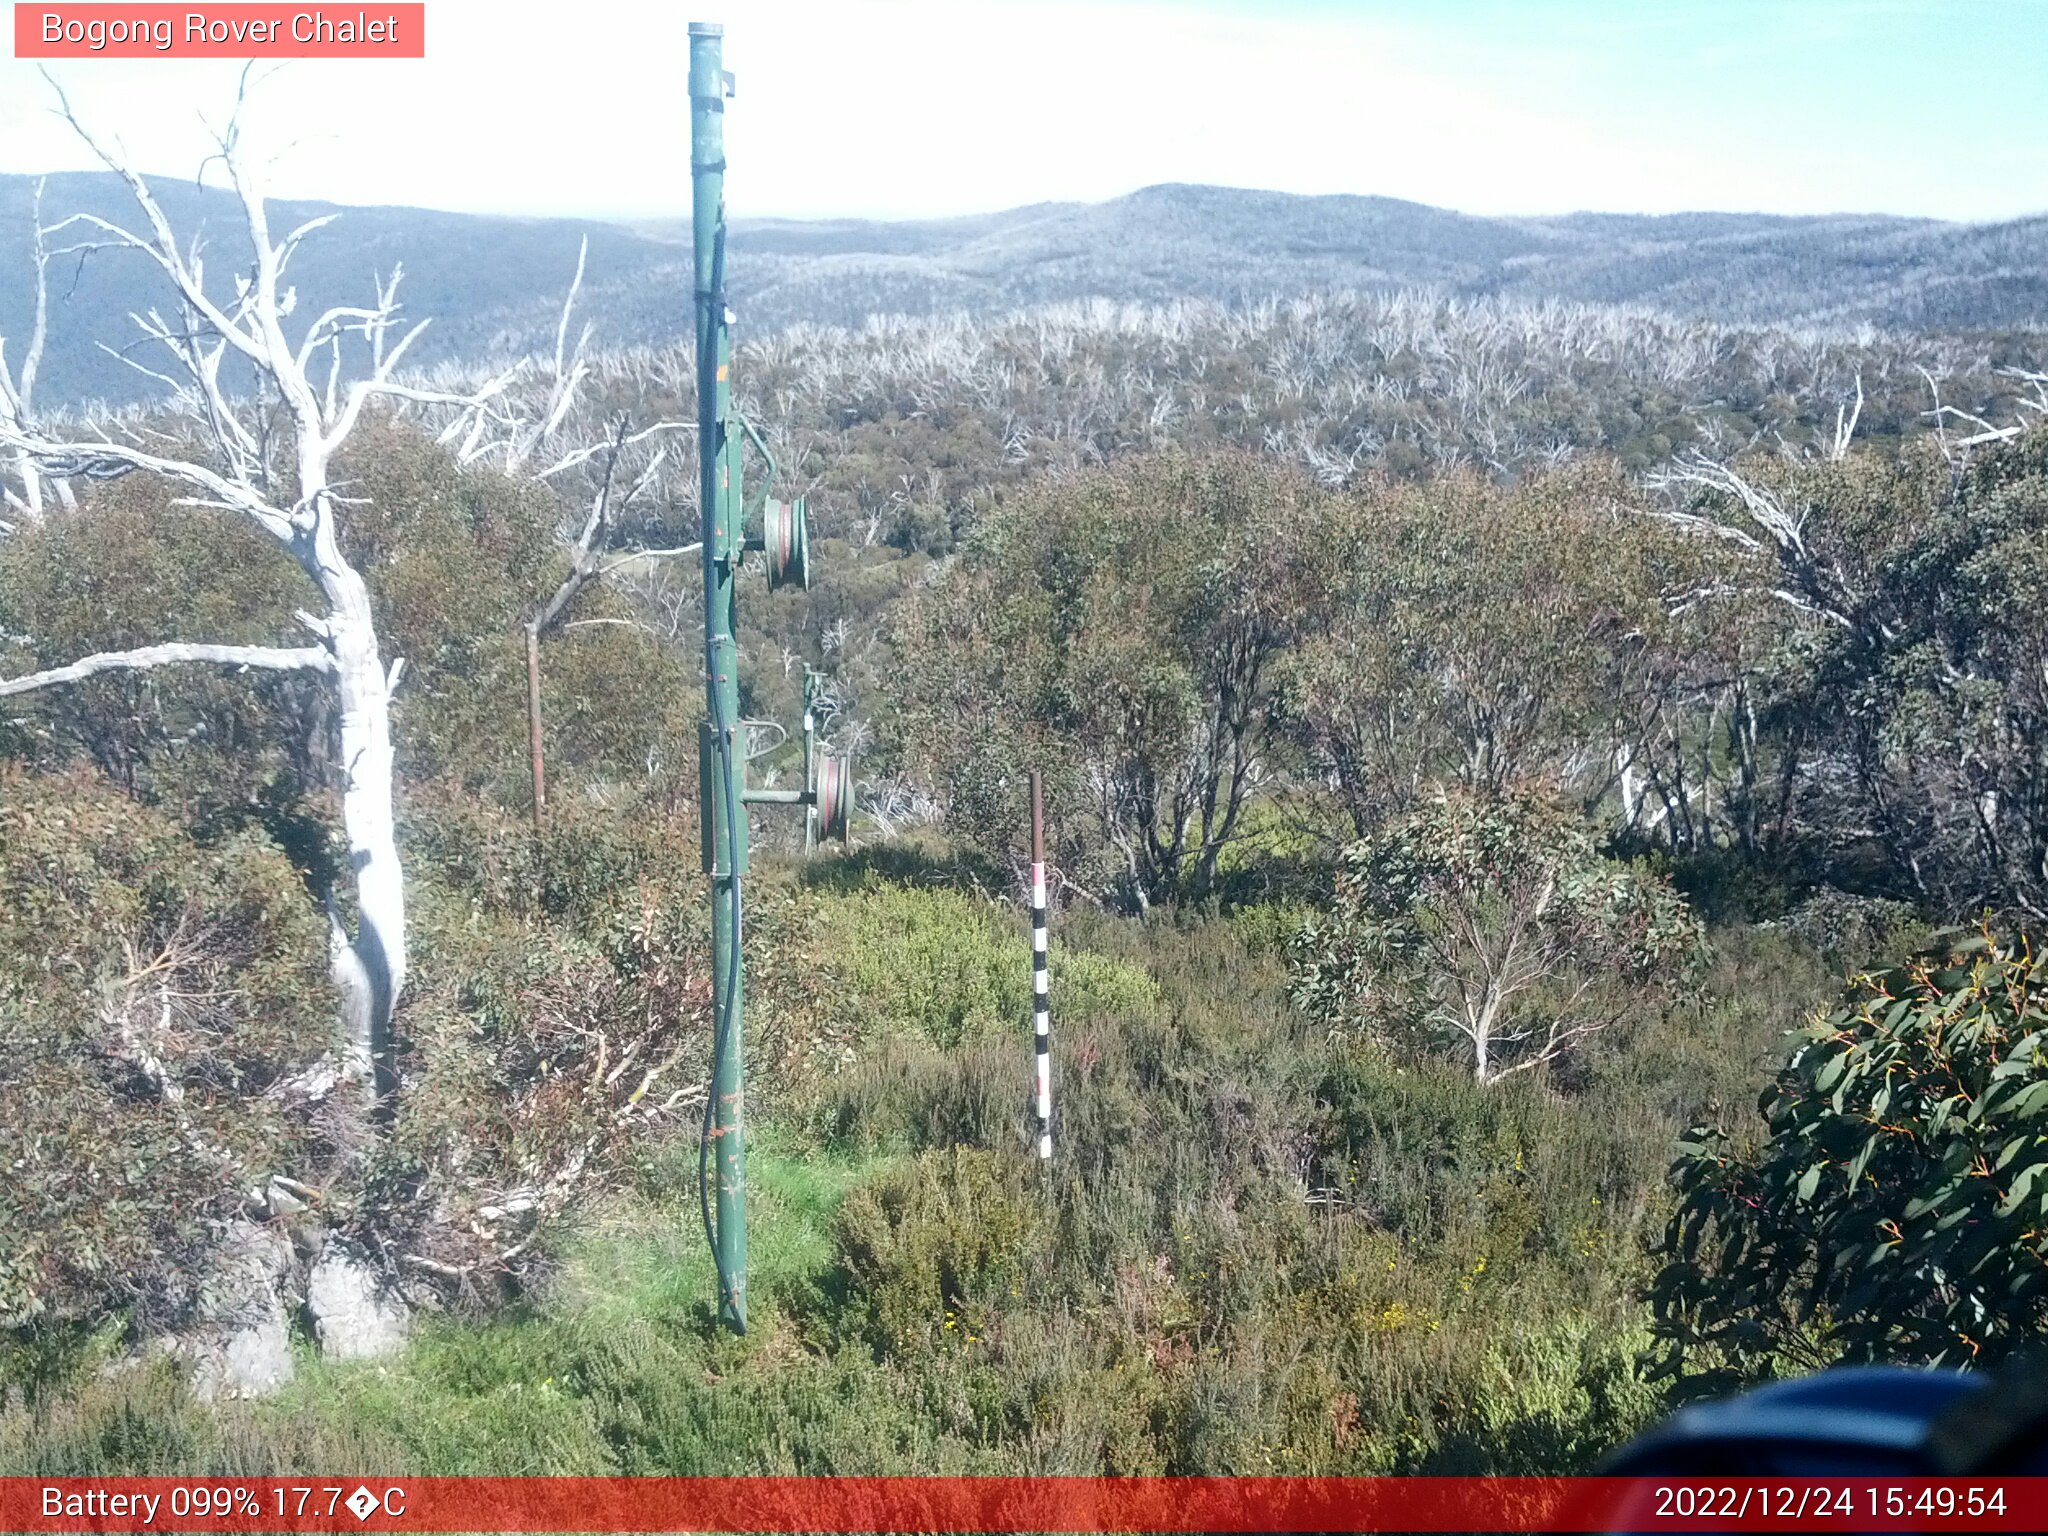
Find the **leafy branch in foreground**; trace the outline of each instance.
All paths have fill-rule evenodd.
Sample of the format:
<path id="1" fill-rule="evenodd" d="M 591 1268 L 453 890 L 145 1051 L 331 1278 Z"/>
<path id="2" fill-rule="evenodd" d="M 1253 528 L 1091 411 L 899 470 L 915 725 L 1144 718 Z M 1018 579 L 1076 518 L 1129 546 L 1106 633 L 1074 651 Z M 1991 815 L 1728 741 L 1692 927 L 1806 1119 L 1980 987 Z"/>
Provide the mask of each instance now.
<path id="1" fill-rule="evenodd" d="M 1856 978 L 1842 1006 L 1796 1033 L 1797 1048 L 1759 1102 L 1768 1130 L 1761 1145 L 1744 1145 L 1720 1129 L 1694 1130 L 1672 1171 L 1681 1201 L 1669 1225 L 1653 1299 L 1665 1370 L 1708 1392 L 1774 1372 L 1781 1363 L 1804 1368 L 1837 1360 L 1986 1365 L 2039 1336 L 2048 1318 L 2048 964 L 2025 939 L 2004 943 L 1985 931 L 1957 938 L 1897 968 Z"/>

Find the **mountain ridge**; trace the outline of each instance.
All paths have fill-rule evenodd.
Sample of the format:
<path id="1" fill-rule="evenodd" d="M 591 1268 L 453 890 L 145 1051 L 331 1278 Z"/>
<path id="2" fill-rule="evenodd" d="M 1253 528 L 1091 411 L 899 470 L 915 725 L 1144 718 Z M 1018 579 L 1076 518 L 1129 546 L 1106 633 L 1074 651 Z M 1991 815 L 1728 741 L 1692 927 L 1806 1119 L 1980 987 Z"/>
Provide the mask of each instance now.
<path id="1" fill-rule="evenodd" d="M 858 325 L 873 313 L 999 312 L 1082 297 L 1151 303 L 1194 297 L 1231 303 L 1329 289 L 1425 288 L 1456 296 L 1633 305 L 1730 324 L 1957 330 L 2031 329 L 2048 316 L 2048 214 L 1979 225 L 1884 214 L 1606 213 L 1489 217 L 1368 194 L 1310 195 L 1166 182 L 1100 203 L 1052 202 L 936 220 L 738 219 L 731 226 L 731 297 L 748 333 L 800 323 Z M 272 221 L 281 227 L 325 212 L 343 215 L 302 247 L 293 273 L 309 306 L 362 300 L 375 274 L 404 261 L 408 313 L 436 319 L 414 355 L 421 364 L 529 351 L 549 343 L 582 239 L 591 241 L 582 314 L 596 324 L 599 345 L 660 344 L 688 332 L 692 282 L 685 220 L 614 222 L 278 199 Z M 105 353 L 133 340 L 125 315 L 157 300 L 153 271 L 137 253 L 103 252 L 52 276 L 52 336 L 41 389 L 44 403 L 146 398 L 150 381 Z M 28 309 L 31 176 L 0 176 L 0 337 L 26 338 Z M 151 183 L 181 234 L 202 224 L 221 252 L 240 249 L 239 209 L 226 191 L 168 180 Z M 49 176 L 45 223 L 79 212 L 129 219 L 126 189 L 107 172 Z M 232 266 L 216 255 L 213 277 L 225 283 Z"/>

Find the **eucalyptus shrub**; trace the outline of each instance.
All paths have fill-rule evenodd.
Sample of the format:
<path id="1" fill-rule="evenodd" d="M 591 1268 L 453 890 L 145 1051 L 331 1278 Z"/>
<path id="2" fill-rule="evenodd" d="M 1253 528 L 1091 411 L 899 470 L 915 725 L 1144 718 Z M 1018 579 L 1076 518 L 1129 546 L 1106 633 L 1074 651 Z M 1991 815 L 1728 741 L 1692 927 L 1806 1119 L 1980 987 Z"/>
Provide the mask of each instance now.
<path id="1" fill-rule="evenodd" d="M 1656 1002 L 1704 956 L 1704 930 L 1668 881 L 1641 867 L 1604 856 L 1585 818 L 1533 791 L 1500 795 L 1445 793 L 1345 850 L 1331 907 L 1307 920 L 1290 944 L 1296 1005 L 1335 1032 L 1358 1032 L 1398 1050 L 1453 1048 L 1482 1083 L 1560 1059 L 1584 1041 Z"/>
<path id="2" fill-rule="evenodd" d="M 1804 1367 L 1841 1360 L 1987 1365 L 2048 1329 L 2048 1052 L 2048 964 L 2024 938 L 2005 943 L 1986 932 L 1949 941 L 1899 967 L 1857 977 L 1839 1007 L 1795 1033 L 1793 1053 L 1760 1100 L 1766 1135 L 1750 1143 L 1717 1128 L 1692 1131 L 1673 1170 L 1680 1203 L 1669 1224 L 1653 1296 L 1664 1370 L 1709 1390 L 1772 1373 L 1782 1364 Z"/>

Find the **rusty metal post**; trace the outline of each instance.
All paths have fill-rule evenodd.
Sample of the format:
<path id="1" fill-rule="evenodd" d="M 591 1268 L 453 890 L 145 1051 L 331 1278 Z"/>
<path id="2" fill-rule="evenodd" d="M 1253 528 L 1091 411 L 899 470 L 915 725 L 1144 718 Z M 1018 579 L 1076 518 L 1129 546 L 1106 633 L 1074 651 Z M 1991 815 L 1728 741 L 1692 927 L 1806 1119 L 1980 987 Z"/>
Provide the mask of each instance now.
<path id="1" fill-rule="evenodd" d="M 530 623 L 526 628 L 526 655 L 528 690 L 529 742 L 533 825 L 537 834 L 544 830 L 546 802 L 538 630 Z"/>

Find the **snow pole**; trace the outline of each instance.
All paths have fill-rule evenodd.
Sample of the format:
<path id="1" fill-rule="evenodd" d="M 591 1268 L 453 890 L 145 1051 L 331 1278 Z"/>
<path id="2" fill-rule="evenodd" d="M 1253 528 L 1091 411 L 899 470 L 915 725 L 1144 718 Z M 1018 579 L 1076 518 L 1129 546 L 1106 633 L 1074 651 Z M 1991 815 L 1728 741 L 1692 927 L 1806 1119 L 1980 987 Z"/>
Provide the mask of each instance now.
<path id="1" fill-rule="evenodd" d="M 1041 777 L 1035 769 L 1030 775 L 1031 815 L 1031 910 L 1033 962 L 1036 1109 L 1039 1129 L 1038 1150 L 1041 1160 L 1049 1160 L 1052 1154 L 1052 1119 L 1046 865 L 1044 847 Z"/>

